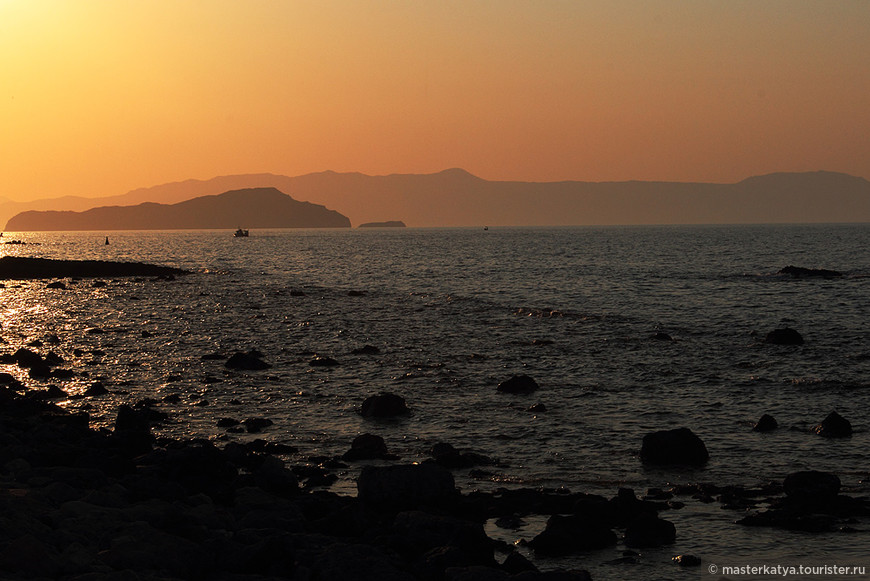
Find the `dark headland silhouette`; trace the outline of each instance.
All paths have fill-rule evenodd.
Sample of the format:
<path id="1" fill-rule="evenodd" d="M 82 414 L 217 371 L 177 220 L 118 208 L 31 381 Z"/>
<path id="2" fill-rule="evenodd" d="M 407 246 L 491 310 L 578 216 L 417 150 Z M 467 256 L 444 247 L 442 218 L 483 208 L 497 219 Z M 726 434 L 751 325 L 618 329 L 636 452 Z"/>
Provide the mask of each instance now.
<path id="1" fill-rule="evenodd" d="M 385 215 L 399 217 L 409 226 L 458 226 L 664 224 L 870 222 L 870 182 L 862 178 L 834 172 L 777 173 L 754 177 L 732 184 L 627 181 L 623 182 L 515 182 L 483 180 L 459 168 L 431 174 L 400 174 L 373 176 L 356 173 L 322 172 L 293 177 L 265 174 L 224 176 L 206 180 L 190 180 L 135 190 L 112 198 L 62 198 L 32 202 L 30 208 L 20 203 L 0 203 L 0 220 L 24 209 L 77 209 L 114 204 L 130 205 L 148 201 L 170 203 L 242 188 L 273 187 L 304 200 L 337 209 L 357 224 L 382 221 Z M 6 230 L 18 230 L 17 222 L 10 222 Z M 239 219 L 221 227 L 239 227 Z M 245 227 L 257 227 L 246 222 Z"/>
<path id="2" fill-rule="evenodd" d="M 274 188 L 266 187 L 230 191 L 217 195 L 203 196 L 170 205 L 147 202 L 132 206 L 103 206 L 81 212 L 63 211 L 30 211 L 21 213 L 11 218 L 5 227 L 10 231 L 105 230 L 200 229 L 235 229 L 242 225 L 248 228 L 350 228 L 350 221 L 346 216 L 320 205 L 298 201 Z"/>

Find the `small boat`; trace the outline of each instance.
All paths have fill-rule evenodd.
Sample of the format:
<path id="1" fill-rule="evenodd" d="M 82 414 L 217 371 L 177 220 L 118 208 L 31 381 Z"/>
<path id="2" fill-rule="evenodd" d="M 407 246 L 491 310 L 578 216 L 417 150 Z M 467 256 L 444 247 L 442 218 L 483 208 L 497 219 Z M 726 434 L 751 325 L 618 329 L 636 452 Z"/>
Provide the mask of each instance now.
<path id="1" fill-rule="evenodd" d="M 234 236 L 235 237 L 248 237 L 249 235 L 249 230 L 240 228 L 235 231 Z"/>

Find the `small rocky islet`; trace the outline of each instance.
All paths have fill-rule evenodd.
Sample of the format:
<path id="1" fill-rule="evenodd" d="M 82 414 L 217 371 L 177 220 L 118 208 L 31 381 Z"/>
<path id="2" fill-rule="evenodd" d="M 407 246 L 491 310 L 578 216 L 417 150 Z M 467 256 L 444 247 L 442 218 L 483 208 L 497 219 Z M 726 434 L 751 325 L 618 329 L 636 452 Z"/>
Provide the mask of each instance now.
<path id="1" fill-rule="evenodd" d="M 680 532 L 666 516 L 691 501 L 720 503 L 724 509 L 739 511 L 738 524 L 812 532 L 857 532 L 870 514 L 869 501 L 842 494 L 838 476 L 827 472 L 805 471 L 790 474 L 783 482 L 754 487 L 701 484 L 673 485 L 638 496 L 632 489 L 620 488 L 610 497 L 560 489 L 506 489 L 459 492 L 450 470 L 489 465 L 498 461 L 442 443 L 430 449 L 428 461 L 411 465 L 390 454 L 382 437 L 362 433 L 344 456 L 294 466 L 279 458 L 297 450 L 264 440 L 224 443 L 154 437 L 152 427 L 167 419 L 154 400 L 119 406 L 113 429 L 92 429 L 86 413 L 70 413 L 49 402 L 67 395 L 61 388 L 34 389 L 37 385 L 65 375 L 63 358 L 41 345 L 22 346 L 4 355 L 0 363 L 27 370 L 27 382 L 9 373 L 0 374 L 0 500 L 3 506 L 0 530 L 0 569 L 8 579 L 120 579 L 133 574 L 139 579 L 488 579 L 528 581 L 539 579 L 591 579 L 585 570 L 543 572 L 514 547 L 490 539 L 483 524 L 494 519 L 504 528 L 529 515 L 550 515 L 541 533 L 519 542 L 541 560 L 625 545 L 624 563 L 636 563 L 642 558 L 636 550 L 673 545 Z M 639 443 L 641 463 L 658 466 L 702 466 L 710 457 L 704 442 L 687 427 L 650 433 Z M 377 421 L 390 421 L 414 412 L 397 394 L 381 392 L 360 403 L 360 413 Z M 212 354 L 203 358 L 224 360 L 226 368 L 259 371 L 270 369 L 262 353 L 253 350 L 232 355 Z M 358 467 L 357 496 L 344 496 L 319 488 L 334 481 L 334 472 L 350 463 Z M 507 397 L 527 398 L 540 387 L 529 376 L 514 376 L 493 388 Z M 834 411 L 811 430 L 822 437 L 848 438 L 852 424 Z M 225 426 L 255 433 L 269 426 L 267 418 L 227 419 Z M 697 566 L 703 561 L 692 554 L 675 556 L 675 566 Z M 766 414 L 758 423 L 764 432 L 778 429 L 775 419 Z M 81 397 L 99 397 L 106 388 L 97 380 Z"/>

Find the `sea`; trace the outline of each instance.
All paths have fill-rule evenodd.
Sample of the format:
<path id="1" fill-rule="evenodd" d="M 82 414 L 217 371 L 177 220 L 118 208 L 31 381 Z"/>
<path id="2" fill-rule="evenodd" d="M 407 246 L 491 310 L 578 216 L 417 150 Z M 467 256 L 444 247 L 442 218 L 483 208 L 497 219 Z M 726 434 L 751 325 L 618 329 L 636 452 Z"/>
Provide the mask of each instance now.
<path id="1" fill-rule="evenodd" d="M 870 224 L 812 224 L 521 228 L 517 227 L 253 230 L 248 238 L 235 238 L 231 231 L 63 232 L 6 233 L 0 241 L 18 239 L 28 244 L 0 244 L 1 254 L 55 258 L 146 262 L 191 270 L 173 280 L 134 278 L 67 280 L 66 290 L 48 288 L 46 280 L 4 281 L 0 293 L 0 350 L 7 353 L 34 341 L 62 356 L 77 376 L 57 384 L 71 396 L 57 403 L 71 411 L 88 411 L 93 428 L 112 427 L 118 405 L 149 399 L 170 418 L 154 430 L 167 437 L 211 439 L 218 444 L 260 438 L 298 448 L 284 459 L 291 465 L 344 454 L 359 433 L 378 434 L 401 463 L 424 461 L 440 441 L 491 458 L 494 464 L 454 471 L 462 492 L 503 488 L 548 488 L 615 496 L 621 486 L 643 496 L 651 488 L 700 483 L 757 487 L 802 470 L 831 471 L 840 477 L 845 495 L 870 495 L 868 415 L 870 391 Z M 528 515 L 516 530 L 485 524 L 488 535 L 517 546 L 542 569 L 585 568 L 597 579 L 717 579 L 713 566 L 830 564 L 868 566 L 868 521 L 850 525 L 859 532 L 807 533 L 737 525 L 746 512 L 684 496 L 685 508 L 661 513 L 677 527 L 676 544 L 624 554 L 624 545 L 563 558 L 538 558 L 519 541 L 537 535 L 550 515 Z M 705 442 L 711 460 L 701 469 L 649 468 L 638 457 L 645 433 L 687 426 Z M 362 418 L 359 408 L 366 397 L 388 391 L 404 397 L 412 414 L 389 422 Z M 257 349 L 272 367 L 263 371 L 232 371 L 208 355 Z M 811 430 L 834 409 L 852 423 L 852 437 L 828 440 Z M 216 426 L 220 418 L 267 418 L 274 423 L 259 434 L 238 433 Z M 528 396 L 497 392 L 497 385 L 515 375 L 530 375 L 541 388 Z M 787 265 L 838 270 L 843 277 L 798 279 L 777 273 Z M 806 341 L 801 347 L 766 344 L 766 333 L 785 326 L 797 330 Z M 360 463 L 349 463 L 329 489 L 352 496 Z M 760 434 L 751 428 L 764 413 L 775 417 L 780 429 Z M 700 556 L 702 567 L 680 568 L 670 560 L 681 553 Z M 80 396 L 98 380 L 110 393 L 97 397 Z M 339 365 L 318 367 L 308 364 L 315 356 L 332 357 Z M 376 353 L 354 352 L 367 345 Z"/>

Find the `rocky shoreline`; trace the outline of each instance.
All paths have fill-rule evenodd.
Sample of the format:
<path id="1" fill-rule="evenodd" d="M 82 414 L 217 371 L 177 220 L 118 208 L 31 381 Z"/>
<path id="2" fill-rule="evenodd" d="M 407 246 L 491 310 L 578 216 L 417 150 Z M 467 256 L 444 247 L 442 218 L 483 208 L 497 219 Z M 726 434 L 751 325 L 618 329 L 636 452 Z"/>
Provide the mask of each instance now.
<path id="1" fill-rule="evenodd" d="M 153 437 L 150 424 L 161 416 L 146 403 L 119 406 L 114 429 L 91 430 L 86 413 L 70 414 L 11 379 L 0 393 L 0 574 L 7 579 L 121 580 L 215 579 L 232 581 L 277 579 L 324 580 L 422 580 L 567 581 L 592 579 L 586 570 L 542 572 L 511 545 L 488 538 L 483 527 L 488 518 L 507 529 L 526 515 L 551 515 L 544 530 L 532 539 L 518 541 L 545 559 L 616 546 L 619 534 L 627 548 L 625 561 L 636 562 L 642 549 L 673 544 L 677 533 L 673 524 L 659 515 L 686 505 L 676 497 L 723 504 L 723 508 L 749 514 L 739 524 L 797 530 L 859 532 L 857 518 L 870 517 L 870 501 L 841 495 L 837 476 L 819 472 L 796 473 L 782 483 L 754 489 L 731 486 L 696 485 L 649 491 L 640 499 L 630 489 L 619 489 L 613 498 L 564 490 L 520 489 L 460 494 L 449 468 L 463 457 L 447 446 L 424 464 L 368 465 L 361 468 L 356 498 L 299 485 L 302 478 L 323 481 L 328 466 L 341 467 L 341 459 L 327 459 L 319 466 L 290 466 L 264 450 L 283 451 L 259 439 L 247 444 L 230 443 L 221 448 L 206 440 L 184 441 Z M 695 566 L 703 562 L 697 556 L 675 556 L 675 566 Z M 364 459 L 367 443 L 345 461 Z"/>

